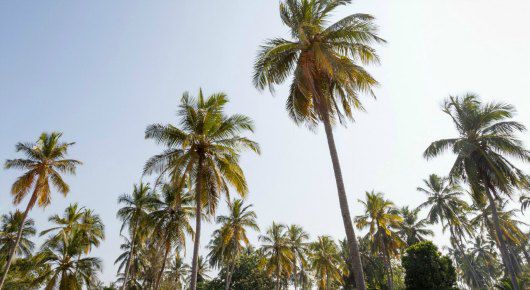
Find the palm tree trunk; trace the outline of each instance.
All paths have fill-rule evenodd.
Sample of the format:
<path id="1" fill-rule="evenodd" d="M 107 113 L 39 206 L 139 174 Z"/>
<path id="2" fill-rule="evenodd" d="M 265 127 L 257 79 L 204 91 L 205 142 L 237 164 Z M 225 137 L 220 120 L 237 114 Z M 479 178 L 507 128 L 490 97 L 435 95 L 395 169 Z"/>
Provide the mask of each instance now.
<path id="1" fill-rule="evenodd" d="M 293 277 L 294 277 L 293 282 L 295 290 L 297 290 L 297 275 L 296 258 L 296 254 L 294 254 L 295 251 L 293 251 Z"/>
<path id="2" fill-rule="evenodd" d="M 155 285 L 155 290 L 158 290 L 160 285 L 160 281 L 164 270 L 165 268 L 167 258 L 170 248 L 167 244 L 164 252 L 163 261 L 161 267 L 161 268 L 157 276 L 156 282 Z"/>
<path id="3" fill-rule="evenodd" d="M 349 207 L 344 184 L 340 165 L 330 121 L 328 116 L 326 113 L 326 117 L 322 118 L 326 134 L 329 149 L 334 171 L 341 212 L 346 234 L 347 241 L 349 249 L 350 258 L 352 262 L 351 267 L 352 267 L 351 271 L 355 274 L 355 282 L 358 290 L 366 290 L 361 259 L 357 241 L 353 227 L 352 219 L 350 214 Z"/>
<path id="4" fill-rule="evenodd" d="M 390 255 L 389 255 L 387 249 L 386 251 L 386 246 L 383 240 L 382 244 L 383 256 L 384 264 L 386 269 L 387 275 L 387 287 L 389 290 L 393 290 L 394 289 L 393 280 L 393 273 L 391 267 Z"/>
<path id="5" fill-rule="evenodd" d="M 138 226 L 138 221 L 136 221 L 135 226 L 133 230 L 133 236 L 131 242 L 131 248 L 130 252 L 126 266 L 125 272 L 124 281 L 122 285 L 121 290 L 123 290 L 127 289 L 127 287 L 129 275 L 131 264 L 133 260 L 136 243 L 136 237 L 137 233 L 136 233 Z"/>
<path id="6" fill-rule="evenodd" d="M 280 290 L 280 268 L 278 264 L 276 271 L 276 290 Z"/>
<path id="7" fill-rule="evenodd" d="M 191 274 L 190 285 L 190 290 L 196 290 L 197 283 L 198 265 L 199 248 L 200 244 L 201 224 L 202 202 L 201 203 L 202 183 L 202 171 L 203 162 L 202 157 L 199 157 L 197 172 L 196 183 L 196 218 L 195 235 L 193 253 Z"/>
<path id="8" fill-rule="evenodd" d="M 500 225 L 497 209 L 494 198 L 490 191 L 490 188 L 488 184 L 486 184 L 486 194 L 489 200 L 492 211 L 492 217 L 497 238 L 498 243 L 498 247 L 501 253 L 502 260 L 507 273 L 510 277 L 511 282 L 514 290 L 520 290 L 517 280 L 516 275 L 509 259 L 507 250 L 503 235 L 501 230 Z"/>
<path id="9" fill-rule="evenodd" d="M 471 263 L 471 262 L 463 249 L 461 237 L 456 235 L 452 226 L 453 225 L 449 225 L 450 232 L 451 236 L 455 241 L 455 243 L 461 253 L 465 263 L 469 265 L 468 266 L 472 274 L 473 278 L 477 283 L 481 283 L 481 281 L 478 277 L 476 272 Z M 483 286 L 485 285 L 480 285 Z"/>
<path id="10" fill-rule="evenodd" d="M 36 192 L 34 192 L 24 212 L 23 217 L 20 228 L 19 229 L 17 233 L 17 235 L 14 247 L 10 249 L 4 273 L 0 282 L 0 290 L 2 289 L 5 282 L 12 263 L 21 238 L 24 226 L 24 224 L 27 218 L 29 212 L 34 204 L 36 200 L 37 196 Z"/>
<path id="11" fill-rule="evenodd" d="M 233 272 L 235 267 L 235 260 L 231 262 L 227 270 L 227 275 L 225 283 L 225 290 L 229 290 L 230 288 L 231 281 Z"/>

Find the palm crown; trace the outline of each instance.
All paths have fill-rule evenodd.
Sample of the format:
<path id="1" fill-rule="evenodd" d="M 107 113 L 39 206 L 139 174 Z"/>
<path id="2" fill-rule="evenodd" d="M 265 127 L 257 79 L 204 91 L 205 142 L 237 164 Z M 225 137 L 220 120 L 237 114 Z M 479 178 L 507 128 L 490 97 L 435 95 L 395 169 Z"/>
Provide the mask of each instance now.
<path id="1" fill-rule="evenodd" d="M 14 204 L 20 203 L 34 185 L 34 191 L 28 207 L 32 208 L 36 201 L 41 206 L 45 206 L 49 204 L 51 200 L 50 182 L 59 192 L 65 195 L 69 192 L 69 187 L 62 178 L 60 173 L 66 173 L 75 174 L 76 168 L 82 162 L 71 159 L 64 159 L 68 152 L 69 147 L 76 143 L 61 143 L 59 140 L 62 134 L 54 131 L 51 135 L 43 132 L 36 143 L 17 143 L 16 148 L 17 152 L 25 153 L 26 159 L 12 159 L 5 162 L 5 169 L 18 169 L 27 170 L 13 185 L 11 191 L 14 197 Z"/>
<path id="2" fill-rule="evenodd" d="M 359 63 L 368 64 L 380 61 L 370 44 L 385 41 L 377 35 L 377 29 L 373 22 L 373 17 L 366 14 L 356 14 L 350 15 L 332 24 L 328 25 L 331 12 L 339 6 L 350 3 L 350 0 L 287 0 L 279 5 L 282 22 L 290 29 L 292 40 L 277 38 L 271 39 L 262 46 L 254 67 L 254 85 L 261 90 L 268 85 L 272 90 L 274 85 L 282 83 L 292 74 L 293 78 L 286 106 L 290 115 L 295 122 L 313 125 L 323 118 L 337 119 L 342 122 L 344 116 L 351 118 L 353 108 L 362 108 L 358 92 L 372 93 L 372 87 L 378 83 Z"/>

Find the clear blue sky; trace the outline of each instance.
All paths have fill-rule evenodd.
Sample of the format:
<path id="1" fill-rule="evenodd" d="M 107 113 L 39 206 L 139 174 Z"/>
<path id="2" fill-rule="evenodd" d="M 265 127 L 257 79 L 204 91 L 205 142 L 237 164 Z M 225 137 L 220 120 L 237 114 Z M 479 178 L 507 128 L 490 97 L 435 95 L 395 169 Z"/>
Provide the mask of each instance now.
<path id="1" fill-rule="evenodd" d="M 189 1 L 0 1 L 0 159 L 15 158 L 14 145 L 20 141 L 34 141 L 41 131 L 64 131 L 64 140 L 77 141 L 70 156 L 84 162 L 76 177 L 67 177 L 72 192 L 65 198 L 54 194 L 53 204 L 44 210 L 36 208 L 30 213 L 40 230 L 47 227 L 47 216 L 61 212 L 69 203 L 77 202 L 98 212 L 106 223 L 107 240 L 93 254 L 105 259 L 103 281 L 114 280 L 116 267 L 112 263 L 119 253 L 119 223 L 115 218 L 117 195 L 130 192 L 132 184 L 139 181 L 144 160 L 163 149 L 143 139 L 145 126 L 157 122 L 173 122 L 178 99 L 183 91 L 195 93 L 201 85 L 206 93 L 225 91 L 231 99 L 229 111 L 247 114 L 255 120 L 257 131 L 254 137 L 262 146 L 263 156 L 244 155 L 243 162 L 250 188 L 249 201 L 254 204 L 263 230 L 273 221 L 301 224 L 313 236 L 325 234 L 341 239 L 344 235 L 329 156 L 323 132 L 310 132 L 293 124 L 284 110 L 285 86 L 279 88 L 275 97 L 254 89 L 251 82 L 252 66 L 258 45 L 267 38 L 287 35 L 278 15 L 278 1 L 264 0 Z M 455 134 L 450 121 L 438 108 L 447 95 L 473 91 L 487 98 L 513 103 L 519 111 L 518 120 L 530 127 L 530 74 L 529 1 L 474 1 L 470 0 L 418 1 L 356 0 L 354 4 L 340 9 L 336 17 L 360 11 L 375 15 L 388 44 L 379 48 L 383 64 L 369 69 L 382 84 L 377 90 L 378 100 L 365 99 L 368 113 L 358 113 L 357 122 L 346 128 L 337 128 L 336 137 L 352 213 L 359 214 L 358 198 L 371 189 L 382 191 L 399 205 L 417 206 L 424 198 L 414 190 L 429 173 L 446 173 L 452 160 L 450 155 L 428 163 L 420 155 L 430 141 Z M 13 210 L 9 189 L 19 171 L 0 171 L 0 214 Z M 201 240 L 206 242 L 214 226 L 208 225 Z M 527 133 L 523 138 L 528 145 L 530 141 Z"/>

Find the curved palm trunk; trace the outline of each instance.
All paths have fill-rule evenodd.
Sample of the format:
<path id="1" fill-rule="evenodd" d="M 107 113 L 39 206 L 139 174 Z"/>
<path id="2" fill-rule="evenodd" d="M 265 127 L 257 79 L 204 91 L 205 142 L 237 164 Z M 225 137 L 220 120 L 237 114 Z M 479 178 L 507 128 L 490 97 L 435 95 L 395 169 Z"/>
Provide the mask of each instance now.
<path id="1" fill-rule="evenodd" d="M 137 235 L 136 231 L 138 227 L 138 222 L 136 222 L 135 227 L 133 231 L 134 232 L 133 235 L 131 243 L 131 248 L 130 252 L 126 266 L 125 272 L 124 281 L 122 285 L 121 290 L 127 289 L 127 287 L 129 275 L 131 264 L 133 260 L 134 253 L 136 244 L 136 235 Z"/>
<path id="2" fill-rule="evenodd" d="M 158 273 L 155 285 L 155 290 L 158 290 L 160 285 L 160 281 L 164 271 L 167 259 L 168 254 L 170 249 L 170 245 L 166 245 L 165 251 L 164 253 L 163 260 L 160 271 Z"/>
<path id="3" fill-rule="evenodd" d="M 464 261 L 468 266 L 474 279 L 477 283 L 482 284 L 482 280 L 479 279 L 476 272 L 471 263 L 471 262 L 463 249 L 461 237 L 456 235 L 452 226 L 450 224 L 449 226 L 451 235 L 455 241 L 455 243 L 458 249 L 462 254 Z M 479 286 L 483 286 L 485 285 L 481 285 Z"/>
<path id="4" fill-rule="evenodd" d="M 201 180 L 202 174 L 202 158 L 199 158 L 198 166 L 197 170 L 196 191 L 196 220 L 195 235 L 193 251 L 192 265 L 190 286 L 190 290 L 196 290 L 197 283 L 198 265 L 198 259 L 200 242 L 201 226 L 201 222 L 202 204 L 201 200 L 202 184 Z"/>
<path id="5" fill-rule="evenodd" d="M 36 192 L 36 190 L 35 190 L 24 212 L 23 217 L 20 228 L 19 229 L 17 233 L 17 235 L 14 247 L 10 250 L 7 261 L 4 273 L 0 282 L 0 290 L 2 289 L 5 282 L 16 252 L 16 250 L 20 242 L 24 225 L 25 222 L 27 218 L 28 214 L 35 202 L 37 197 Z"/>
<path id="6" fill-rule="evenodd" d="M 507 273 L 509 276 L 514 290 L 521 290 L 517 282 L 517 278 L 510 260 L 504 239 L 501 229 L 496 205 L 493 197 L 488 186 L 486 186 L 486 194 L 489 200 L 492 211 L 492 217 L 496 235 L 498 243 L 498 247 L 501 253 L 502 260 Z"/>
<path id="7" fill-rule="evenodd" d="M 352 262 L 351 265 L 352 269 L 351 270 L 355 275 L 355 282 L 358 290 L 366 290 L 361 259 L 357 241 L 353 227 L 352 219 L 350 213 L 340 165 L 336 148 L 333 134 L 329 118 L 325 117 L 323 119 L 328 145 L 333 166 L 338 194 L 340 207 L 343 221 L 346 233 L 346 236 L 349 249 L 350 258 Z"/>
<path id="8" fill-rule="evenodd" d="M 229 266 L 227 270 L 227 275 L 225 283 L 225 290 L 229 290 L 230 288 L 231 281 L 233 273 L 235 266 L 235 261 L 232 261 Z"/>

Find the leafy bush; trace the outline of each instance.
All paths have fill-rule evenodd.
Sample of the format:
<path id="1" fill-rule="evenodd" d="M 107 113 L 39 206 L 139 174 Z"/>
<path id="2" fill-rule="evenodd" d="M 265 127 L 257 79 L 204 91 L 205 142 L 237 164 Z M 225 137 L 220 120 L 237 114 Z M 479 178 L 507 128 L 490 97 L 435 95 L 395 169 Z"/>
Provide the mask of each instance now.
<path id="1" fill-rule="evenodd" d="M 451 290 L 456 289 L 456 272 L 449 258 L 440 254 L 436 246 L 431 241 L 425 241 L 413 245 L 407 249 L 405 254 L 402 259 L 402 264 L 405 269 L 405 285 L 407 290 Z"/>

